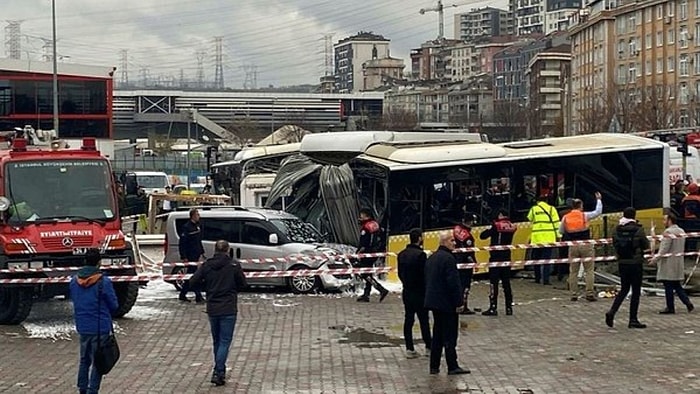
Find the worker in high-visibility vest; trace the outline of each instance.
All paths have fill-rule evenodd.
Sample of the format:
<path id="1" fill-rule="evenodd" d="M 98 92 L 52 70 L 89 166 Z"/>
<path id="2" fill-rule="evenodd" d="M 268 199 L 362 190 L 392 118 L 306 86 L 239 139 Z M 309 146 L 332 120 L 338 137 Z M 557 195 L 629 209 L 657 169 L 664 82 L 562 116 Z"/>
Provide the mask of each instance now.
<path id="1" fill-rule="evenodd" d="M 600 193 L 596 192 L 596 207 L 594 211 L 583 212 L 583 201 L 579 199 L 574 199 L 572 203 L 572 210 L 563 217 L 559 229 L 566 241 L 578 241 L 591 239 L 589 224 L 591 220 L 601 215 L 603 210 L 602 197 Z M 594 289 L 594 275 L 595 263 L 593 259 L 595 256 L 594 244 L 585 244 L 583 245 L 574 245 L 569 247 L 569 259 L 581 259 L 586 258 L 590 261 L 574 261 L 570 262 L 569 277 L 569 289 L 572 293 L 572 301 L 577 301 L 579 296 L 578 279 L 578 275 L 581 263 L 583 264 L 584 270 L 586 297 L 587 301 L 597 301 Z"/>
<path id="2" fill-rule="evenodd" d="M 541 194 L 536 203 L 532 206 L 527 215 L 528 220 L 532 223 L 532 227 L 530 239 L 530 243 L 534 244 L 543 243 L 551 243 L 556 242 L 559 237 L 559 216 L 556 208 L 547 203 L 548 194 Z M 535 275 L 535 282 L 550 286 L 550 276 L 552 267 L 548 264 L 534 265 Z M 547 247 L 542 248 L 533 248 L 531 254 L 531 259 L 536 260 L 544 260 L 552 258 L 553 248 Z"/>

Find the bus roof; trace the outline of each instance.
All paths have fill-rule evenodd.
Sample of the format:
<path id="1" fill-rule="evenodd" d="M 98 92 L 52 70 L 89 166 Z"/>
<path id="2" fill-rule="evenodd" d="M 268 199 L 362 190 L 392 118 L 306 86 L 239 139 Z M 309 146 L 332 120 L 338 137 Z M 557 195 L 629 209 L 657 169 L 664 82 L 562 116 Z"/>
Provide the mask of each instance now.
<path id="1" fill-rule="evenodd" d="M 338 132 L 307 134 L 302 141 L 300 151 L 305 155 L 323 162 L 330 162 L 334 164 L 342 164 L 363 153 L 373 144 L 385 142 L 401 143 L 416 142 L 426 142 L 431 141 L 435 143 L 439 141 L 444 142 L 450 141 L 471 142 L 481 142 L 486 138 L 478 133 L 455 133 L 433 132 L 406 132 L 384 131 L 346 131 Z"/>
<path id="2" fill-rule="evenodd" d="M 245 162 L 250 160 L 274 156 L 287 155 L 299 152 L 301 144 L 299 143 L 290 143 L 287 144 L 259 146 L 257 145 L 244 148 L 236 154 L 233 160 L 222 162 L 212 165 L 213 168 L 222 167 Z"/>
<path id="3" fill-rule="evenodd" d="M 405 170 L 508 160 L 518 160 L 542 157 L 551 157 L 632 150 L 653 149 L 661 149 L 665 143 L 642 137 L 626 134 L 601 133 L 566 137 L 551 138 L 498 144 L 467 142 L 433 143 L 429 142 L 415 143 L 394 143 L 388 142 L 378 143 L 368 148 L 365 154 L 358 157 L 363 160 L 386 167 L 392 170 Z"/>

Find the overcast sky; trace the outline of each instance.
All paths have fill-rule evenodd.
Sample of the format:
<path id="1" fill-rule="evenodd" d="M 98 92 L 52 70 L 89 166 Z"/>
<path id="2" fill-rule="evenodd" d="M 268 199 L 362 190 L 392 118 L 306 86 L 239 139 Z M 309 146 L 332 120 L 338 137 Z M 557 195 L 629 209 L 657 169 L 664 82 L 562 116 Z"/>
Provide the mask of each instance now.
<path id="1" fill-rule="evenodd" d="M 437 13 L 418 14 L 419 9 L 433 6 L 438 2 L 430 0 L 140 0 L 57 0 L 58 54 L 67 62 L 113 66 L 120 66 L 120 50 L 128 49 L 128 74 L 131 81 L 141 80 L 143 69 L 147 69 L 150 77 L 179 78 L 182 69 L 186 79 L 195 79 L 197 74 L 197 52 L 203 51 L 205 80 L 214 80 L 215 36 L 222 36 L 224 43 L 223 55 L 226 86 L 236 88 L 242 87 L 245 77 L 243 65 L 256 65 L 258 87 L 272 84 L 277 86 L 317 82 L 324 70 L 324 34 L 334 33 L 334 42 L 360 31 L 372 31 L 391 39 L 392 56 L 404 58 L 409 69 L 408 54 L 411 48 L 437 36 Z M 3 20 L 22 20 L 22 58 L 42 59 L 44 42 L 40 38 L 51 39 L 51 0 L 3 0 Z M 484 1 L 455 0 L 444 4 L 464 4 L 459 7 L 445 7 L 445 31 L 448 38 L 453 37 L 453 14 L 489 4 Z M 505 8 L 505 0 L 499 0 L 495 4 Z M 1 32 L 4 43 L 5 29 Z"/>

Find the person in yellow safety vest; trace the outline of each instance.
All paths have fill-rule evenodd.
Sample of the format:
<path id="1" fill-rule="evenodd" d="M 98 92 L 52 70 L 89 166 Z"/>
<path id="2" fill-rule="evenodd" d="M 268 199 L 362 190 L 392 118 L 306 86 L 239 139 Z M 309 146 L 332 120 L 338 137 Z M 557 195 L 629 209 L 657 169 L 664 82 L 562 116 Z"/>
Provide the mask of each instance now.
<path id="1" fill-rule="evenodd" d="M 551 243 L 556 242 L 559 236 L 559 216 L 556 208 L 547 203 L 547 195 L 541 195 L 536 203 L 532 206 L 527 215 L 528 220 L 532 223 L 532 229 L 530 239 L 530 243 L 534 244 L 541 243 Z M 535 282 L 550 286 L 551 265 L 547 264 L 534 266 L 535 276 Z M 531 251 L 531 259 L 535 260 L 546 259 L 551 259 L 554 248 L 533 248 Z"/>
<path id="2" fill-rule="evenodd" d="M 574 199 L 572 203 L 572 210 L 563 217 L 559 229 L 564 236 L 565 241 L 589 240 L 591 237 L 589 226 L 589 222 L 602 214 L 603 207 L 601 193 L 595 192 L 596 206 L 594 211 L 583 212 L 583 202 L 579 199 Z M 584 258 L 591 258 L 591 261 L 579 262 L 581 261 L 570 262 L 568 285 L 572 293 L 571 301 L 577 301 L 579 297 L 578 278 L 578 274 L 581 264 L 583 264 L 584 270 L 586 297 L 587 301 L 597 301 L 594 289 L 594 277 L 595 263 L 592 259 L 595 255 L 594 244 L 587 244 L 585 245 L 575 245 L 569 247 L 569 259 Z"/>

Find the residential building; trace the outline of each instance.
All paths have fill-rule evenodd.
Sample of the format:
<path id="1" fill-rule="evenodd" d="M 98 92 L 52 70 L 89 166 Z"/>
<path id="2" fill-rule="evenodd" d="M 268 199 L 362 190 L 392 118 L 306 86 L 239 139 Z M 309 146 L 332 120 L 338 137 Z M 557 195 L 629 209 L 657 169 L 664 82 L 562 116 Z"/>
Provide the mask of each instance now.
<path id="1" fill-rule="evenodd" d="M 479 68 L 478 66 L 479 72 L 490 74 L 493 74 L 493 56 L 511 45 L 517 41 L 517 37 L 511 35 L 505 36 L 491 37 L 485 40 L 476 42 L 474 51 L 478 54 Z"/>
<path id="2" fill-rule="evenodd" d="M 609 131 L 642 131 L 668 128 L 696 126 L 700 124 L 700 53 L 696 52 L 700 44 L 700 2 L 683 0 L 650 0 L 639 2 L 613 2 L 609 0 L 594 0 L 581 12 L 572 19 L 571 35 L 572 41 L 572 82 L 573 128 L 578 133 Z"/>
<path id="3" fill-rule="evenodd" d="M 384 98 L 384 111 L 387 113 L 401 111 L 416 113 L 418 123 L 423 123 L 427 122 L 436 123 L 450 123 L 450 112 L 449 99 L 450 87 L 458 83 L 444 80 L 432 80 L 430 81 L 413 81 L 403 86 L 398 86 L 391 90 L 386 92 Z"/>
<path id="4" fill-rule="evenodd" d="M 527 109 L 529 116 L 530 137 L 569 135 L 565 128 L 568 123 L 566 117 L 570 114 L 566 111 L 568 100 L 568 90 L 565 82 L 571 58 L 571 47 L 567 44 L 546 49 L 534 55 L 530 61 L 526 72 L 529 82 Z"/>
<path id="5" fill-rule="evenodd" d="M 448 72 L 448 68 L 447 64 L 452 52 L 452 47 L 462 43 L 460 40 L 434 40 L 423 43 L 420 48 L 413 49 L 410 54 L 412 67 L 411 74 L 413 80 L 436 80 L 440 79 L 451 78 L 451 72 Z"/>
<path id="6" fill-rule="evenodd" d="M 462 42 L 455 45 L 450 48 L 450 54 L 447 60 L 446 68 L 447 76 L 453 81 L 462 81 L 479 72 L 480 65 L 479 60 L 479 54 L 474 44 L 469 42 Z"/>
<path id="7" fill-rule="evenodd" d="M 485 7 L 483 8 L 473 9 L 469 12 L 454 15 L 454 36 L 456 40 L 471 41 L 477 38 L 487 36 L 497 36 L 513 34 L 513 20 L 511 15 L 508 11 L 491 7 Z"/>
<path id="8" fill-rule="evenodd" d="M 354 93 L 362 90 L 363 72 L 363 64 L 372 59 L 389 57 L 389 50 L 390 40 L 380 35 L 375 34 L 371 32 L 359 32 L 358 34 L 348 37 L 337 42 L 334 46 L 334 74 L 336 78 L 336 92 L 341 93 Z"/>
<path id="9" fill-rule="evenodd" d="M 404 60 L 390 57 L 384 58 L 374 58 L 362 64 L 362 68 L 363 74 L 362 91 L 371 91 L 387 85 L 387 80 L 392 80 L 401 79 L 403 74 L 403 70 L 405 67 Z"/>
<path id="10" fill-rule="evenodd" d="M 471 77 L 459 84 L 451 86 L 448 94 L 449 120 L 452 125 L 470 128 L 480 128 L 484 124 L 492 121 L 493 115 L 492 78 L 487 74 L 480 74 Z"/>
<path id="11" fill-rule="evenodd" d="M 505 49 L 497 53 L 493 57 L 494 97 L 494 101 L 504 101 L 513 102 L 523 105 L 528 98 L 528 80 L 524 75 L 530 62 L 534 55 L 548 48 L 568 43 L 568 38 L 566 32 L 556 32 L 544 37 L 540 35 L 533 35 L 522 38 Z"/>
<path id="12" fill-rule="evenodd" d="M 514 16 L 514 30 L 517 35 L 537 34 L 538 33 L 546 35 L 556 31 L 564 31 L 568 26 L 568 20 L 569 16 L 578 11 L 581 7 L 581 0 L 510 0 L 509 5 L 509 10 Z"/>

